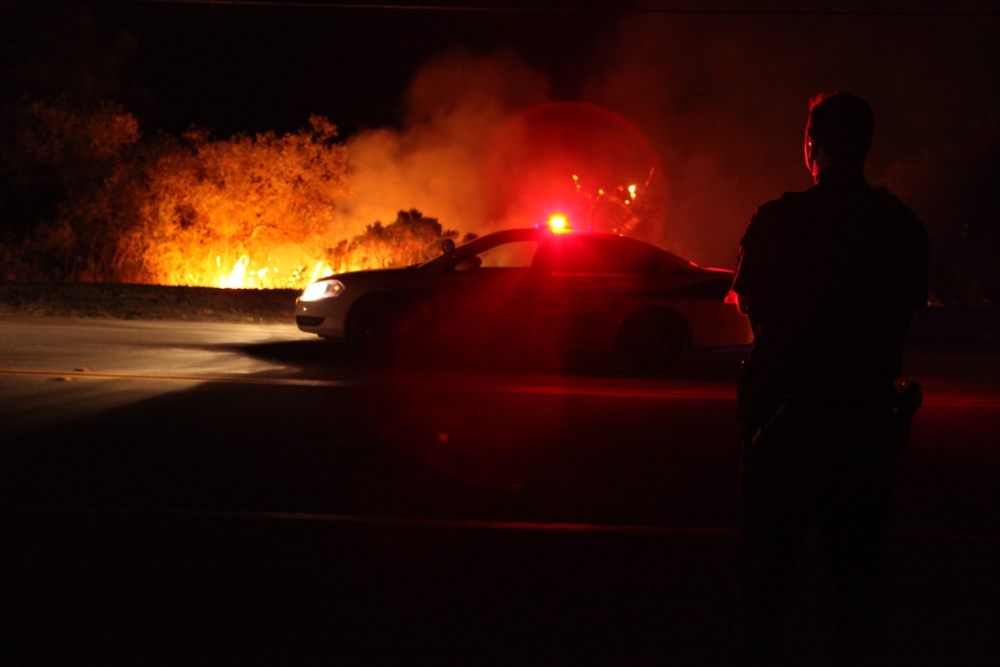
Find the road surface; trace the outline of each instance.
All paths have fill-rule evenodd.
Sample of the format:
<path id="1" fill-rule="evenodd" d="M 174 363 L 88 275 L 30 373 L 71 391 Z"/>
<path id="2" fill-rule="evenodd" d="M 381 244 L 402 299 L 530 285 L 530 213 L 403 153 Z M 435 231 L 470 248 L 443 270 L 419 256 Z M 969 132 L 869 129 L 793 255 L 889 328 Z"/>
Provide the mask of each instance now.
<path id="1" fill-rule="evenodd" d="M 732 415 L 738 350 L 692 355 L 662 377 L 637 377 L 607 360 L 471 358 L 451 354 L 400 365 L 362 358 L 284 326 L 4 317 L 0 321 L 0 651 L 27 665 L 99 660 L 106 664 L 251 663 L 405 664 L 420 658 L 439 664 L 725 664 L 738 553 L 735 509 L 740 447 Z M 908 373 L 923 383 L 927 398 L 899 467 L 893 530 L 886 558 L 890 570 L 889 657 L 897 664 L 993 664 L 999 655 L 1000 459 L 1000 356 L 917 348 L 908 354 Z M 808 539 L 789 606 L 791 656 L 802 664 L 822 664 L 829 639 L 831 602 L 817 538 Z"/>

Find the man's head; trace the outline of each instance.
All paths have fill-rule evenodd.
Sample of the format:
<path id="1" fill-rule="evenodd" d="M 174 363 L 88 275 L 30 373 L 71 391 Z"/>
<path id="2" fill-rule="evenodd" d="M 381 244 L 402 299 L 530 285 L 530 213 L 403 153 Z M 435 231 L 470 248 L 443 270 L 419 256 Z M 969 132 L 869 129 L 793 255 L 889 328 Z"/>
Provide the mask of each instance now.
<path id="1" fill-rule="evenodd" d="M 822 169 L 834 165 L 842 165 L 861 170 L 872 143 L 874 127 L 874 117 L 870 105 L 861 98 L 849 93 L 822 94 L 811 100 L 809 118 L 807 122 L 804 148 L 807 167 L 817 180 Z"/>

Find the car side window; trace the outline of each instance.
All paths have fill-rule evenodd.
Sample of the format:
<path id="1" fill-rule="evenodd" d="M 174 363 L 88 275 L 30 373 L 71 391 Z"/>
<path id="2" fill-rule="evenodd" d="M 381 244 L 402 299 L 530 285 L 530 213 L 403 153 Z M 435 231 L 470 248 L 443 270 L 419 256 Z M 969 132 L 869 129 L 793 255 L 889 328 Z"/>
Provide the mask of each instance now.
<path id="1" fill-rule="evenodd" d="M 485 268 L 528 268 L 532 263 L 538 247 L 538 242 L 534 240 L 526 240 L 501 244 L 480 252 L 478 256 L 482 261 L 481 266 Z"/>
<path id="2" fill-rule="evenodd" d="M 656 272 L 658 264 L 656 259 L 636 248 L 620 243 L 606 241 L 602 239 L 562 237 L 546 244 L 539 252 L 534 265 L 536 269 L 556 274 L 585 275 L 612 275 L 616 274 L 649 275 Z"/>

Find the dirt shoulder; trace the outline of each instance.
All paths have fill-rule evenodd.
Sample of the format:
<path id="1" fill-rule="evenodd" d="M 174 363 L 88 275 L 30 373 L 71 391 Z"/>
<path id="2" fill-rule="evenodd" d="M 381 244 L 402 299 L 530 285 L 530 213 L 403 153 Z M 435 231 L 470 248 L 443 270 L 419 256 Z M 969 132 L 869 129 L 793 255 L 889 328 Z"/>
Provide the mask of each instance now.
<path id="1" fill-rule="evenodd" d="M 19 314 L 127 319 L 245 322 L 252 323 L 290 323 L 294 321 L 293 308 L 299 290 L 263 290 L 104 284 L 49 284 L 0 282 L 0 314 Z"/>

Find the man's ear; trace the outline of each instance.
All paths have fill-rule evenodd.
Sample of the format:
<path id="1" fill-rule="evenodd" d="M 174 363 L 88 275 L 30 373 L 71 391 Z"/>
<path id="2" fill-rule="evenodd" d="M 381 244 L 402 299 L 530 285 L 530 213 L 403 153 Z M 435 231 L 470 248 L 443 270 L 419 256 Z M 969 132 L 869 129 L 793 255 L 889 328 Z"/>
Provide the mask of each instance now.
<path id="1" fill-rule="evenodd" d="M 807 132 L 804 139 L 804 156 L 806 165 L 811 174 L 815 175 L 817 167 L 816 162 L 818 146 L 813 138 Z"/>

